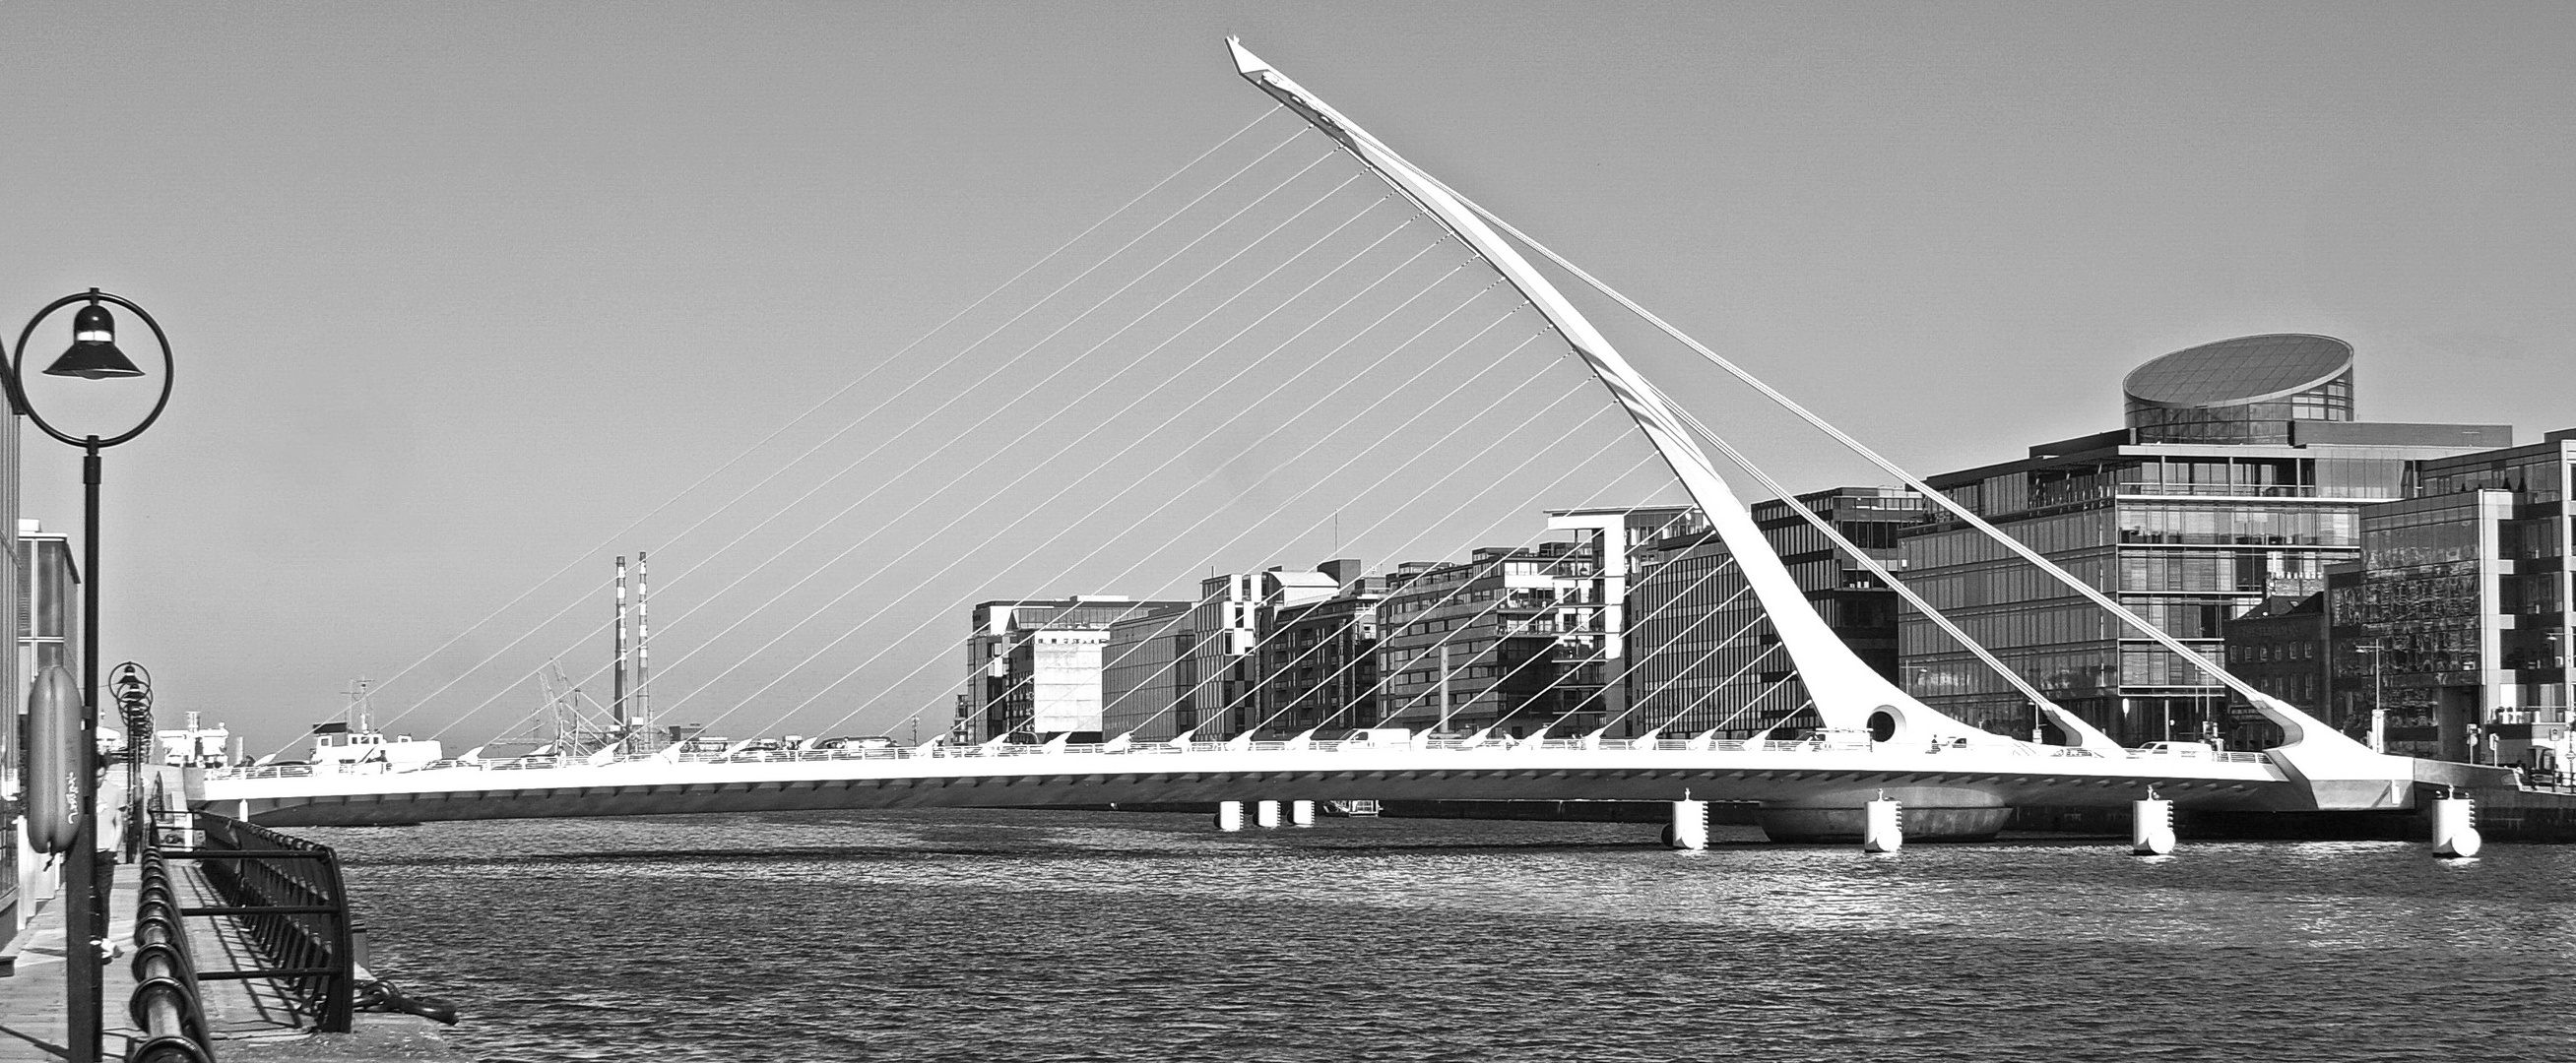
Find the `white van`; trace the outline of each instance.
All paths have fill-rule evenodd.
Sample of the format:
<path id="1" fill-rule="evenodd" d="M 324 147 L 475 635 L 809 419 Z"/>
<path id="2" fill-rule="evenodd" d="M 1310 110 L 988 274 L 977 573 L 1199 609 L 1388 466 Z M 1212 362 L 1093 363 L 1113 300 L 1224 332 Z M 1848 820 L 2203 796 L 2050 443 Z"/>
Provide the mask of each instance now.
<path id="1" fill-rule="evenodd" d="M 2207 759 L 2212 756 L 2213 750 L 2205 744 L 2193 742 L 2159 741 L 2145 744 L 2136 751 L 2139 756 L 2169 756 L 2181 758 Z"/>
<path id="2" fill-rule="evenodd" d="M 1352 730 L 1340 743 L 1341 748 L 1397 748 L 1410 746 L 1412 735 L 1410 729 L 1381 727 Z"/>

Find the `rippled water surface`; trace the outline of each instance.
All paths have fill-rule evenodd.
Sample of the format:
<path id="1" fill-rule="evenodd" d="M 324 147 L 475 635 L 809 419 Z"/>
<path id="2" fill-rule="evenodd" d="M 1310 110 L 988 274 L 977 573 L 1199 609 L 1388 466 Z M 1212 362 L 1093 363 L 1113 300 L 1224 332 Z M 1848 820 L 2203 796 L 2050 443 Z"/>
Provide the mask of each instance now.
<path id="1" fill-rule="evenodd" d="M 1708 852 L 1663 851 L 1651 825 L 1325 819 L 1315 829 L 1216 834 L 1199 815 L 941 811 L 445 824 L 303 832 L 342 849 L 382 974 L 462 1007 L 455 1041 L 488 1060 L 1951 1060 L 2033 1059 L 2576 1060 L 2565 996 L 2576 972 L 2576 847 L 2490 845 L 2480 860 L 2440 863 L 2419 843 L 2192 843 L 2171 859 L 2139 860 L 2107 841 L 2023 840 L 1867 857 L 1850 848 L 1765 846 L 1750 828 L 1723 828 Z"/>

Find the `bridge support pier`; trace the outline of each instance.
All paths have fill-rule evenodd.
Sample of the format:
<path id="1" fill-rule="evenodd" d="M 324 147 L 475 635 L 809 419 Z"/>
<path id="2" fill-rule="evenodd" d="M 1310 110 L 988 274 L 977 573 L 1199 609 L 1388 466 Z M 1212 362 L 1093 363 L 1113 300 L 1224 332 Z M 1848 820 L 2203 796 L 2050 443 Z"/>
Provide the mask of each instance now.
<path id="1" fill-rule="evenodd" d="M 1281 825 L 1281 802 L 1274 800 L 1262 800 L 1254 803 L 1255 826 L 1265 829 L 1275 829 Z"/>
<path id="2" fill-rule="evenodd" d="M 1238 832 L 1243 829 L 1244 811 L 1242 801 L 1222 801 L 1217 803 L 1215 817 L 1216 829 L 1222 832 Z"/>
<path id="3" fill-rule="evenodd" d="M 2435 801 L 2433 809 L 2433 848 L 2437 858 L 2473 858 L 2482 848 L 2482 836 L 2475 826 L 2474 801 L 2468 797 L 2446 796 Z"/>
<path id="4" fill-rule="evenodd" d="M 2163 856 L 2171 854 L 2177 846 L 2171 802 L 2163 799 L 2150 798 L 2134 801 L 2133 809 L 2132 853 L 2141 856 Z"/>
<path id="5" fill-rule="evenodd" d="M 1901 849 L 1903 842 L 1902 810 L 1899 802 L 1884 797 L 1866 802 L 1863 841 L 1863 851 L 1869 853 L 1893 853 Z"/>
<path id="6" fill-rule="evenodd" d="M 1664 841 L 1672 848 L 1679 850 L 1701 850 L 1706 848 L 1708 839 L 1707 818 L 1707 802 L 1698 800 L 1676 800 L 1671 803 L 1671 820 L 1664 834 Z"/>
<path id="7" fill-rule="evenodd" d="M 1315 802 L 1308 800 L 1297 800 L 1289 803 L 1289 821 L 1291 826 L 1302 828 L 1312 828 L 1315 822 Z"/>

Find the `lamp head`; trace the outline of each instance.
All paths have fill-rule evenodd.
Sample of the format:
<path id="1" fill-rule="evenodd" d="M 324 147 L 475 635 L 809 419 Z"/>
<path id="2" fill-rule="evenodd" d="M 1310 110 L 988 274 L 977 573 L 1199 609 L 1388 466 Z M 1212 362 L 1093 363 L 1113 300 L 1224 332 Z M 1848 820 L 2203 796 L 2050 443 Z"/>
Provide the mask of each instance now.
<path id="1" fill-rule="evenodd" d="M 73 321 L 74 341 L 62 356 L 43 372 L 48 375 L 81 377 L 92 379 L 135 377 L 145 375 L 115 344 L 113 316 L 105 307 L 93 302 L 79 309 Z"/>

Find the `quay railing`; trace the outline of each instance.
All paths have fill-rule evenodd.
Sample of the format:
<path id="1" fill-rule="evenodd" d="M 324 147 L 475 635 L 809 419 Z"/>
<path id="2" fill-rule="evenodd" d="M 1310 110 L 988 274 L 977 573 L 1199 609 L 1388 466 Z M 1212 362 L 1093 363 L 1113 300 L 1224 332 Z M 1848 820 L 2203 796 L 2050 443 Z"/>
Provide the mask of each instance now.
<path id="1" fill-rule="evenodd" d="M 209 779 L 244 780 L 306 777 L 316 774 L 381 774 L 458 769 L 486 771 L 541 771 L 631 763 L 721 764 L 1051 756 L 1061 754 L 1161 755 L 1238 752 L 1364 752 L 1408 749 L 1483 754 L 1513 751 L 1618 751 L 1760 753 L 1788 754 L 1896 750 L 1932 753 L 1990 752 L 1999 748 L 2021 757 L 2101 758 L 2105 754 L 2079 747 L 2020 743 L 1965 746 L 1942 744 L 1928 747 L 1836 739 L 1766 740 L 1655 738 L 1557 738 L 1535 739 L 1438 737 L 1408 740 L 1198 741 L 1143 740 L 1123 743 L 926 745 L 815 749 L 740 749 L 717 751 L 622 753 L 610 758 L 553 755 L 470 760 L 446 759 L 414 764 L 297 764 L 208 769 Z M 2225 763 L 2269 763 L 2261 752 L 2176 752 L 2125 750 L 2126 758 L 2164 761 L 2193 759 Z"/>
<path id="2" fill-rule="evenodd" d="M 136 950 L 132 965 L 136 986 L 128 1004 L 134 1023 L 145 1035 L 127 1051 L 128 1063 L 212 1063 L 214 1058 L 182 905 L 159 841 L 160 830 L 145 828 L 145 846 L 138 860 L 139 895 L 134 934 Z"/>
<path id="3" fill-rule="evenodd" d="M 218 916 L 232 918 L 246 933 L 264 967 L 194 974 L 197 981 L 265 979 L 282 988 L 320 1032 L 348 1032 L 352 1020 L 354 985 L 352 925 L 337 855 L 330 847 L 211 813 L 193 812 L 188 820 L 201 840 L 198 848 L 159 850 L 165 857 L 197 860 L 200 873 L 222 904 L 178 909 L 182 917 Z"/>

